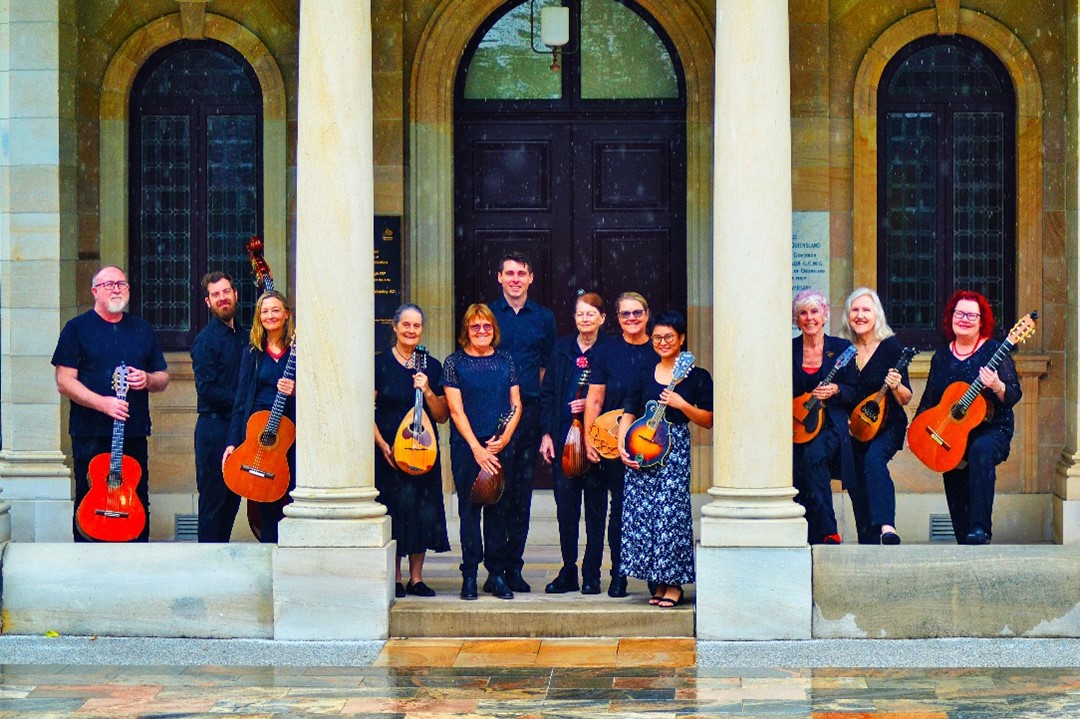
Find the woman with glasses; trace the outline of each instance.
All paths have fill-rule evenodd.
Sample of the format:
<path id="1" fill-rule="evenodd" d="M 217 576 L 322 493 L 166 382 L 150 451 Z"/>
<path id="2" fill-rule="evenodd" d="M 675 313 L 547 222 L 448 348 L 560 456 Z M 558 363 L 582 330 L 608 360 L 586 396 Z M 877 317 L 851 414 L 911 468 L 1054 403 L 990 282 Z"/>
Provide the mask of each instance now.
<path id="1" fill-rule="evenodd" d="M 649 604 L 663 608 L 675 607 L 683 601 L 683 585 L 695 582 L 693 524 L 690 489 L 691 459 L 690 422 L 709 430 L 713 422 L 713 388 L 711 376 L 703 369 L 693 366 L 681 381 L 675 378 L 676 360 L 686 343 L 686 321 L 679 312 L 667 311 L 656 316 L 650 339 L 660 361 L 642 369 L 635 379 L 628 394 L 619 427 L 619 449 L 622 462 L 626 466 L 621 574 L 646 580 L 651 590 Z M 669 447 L 663 462 L 644 467 L 626 451 L 626 437 L 635 419 L 645 414 L 647 403 L 652 400 L 665 404 Z M 674 389 L 668 389 L 675 380 Z"/>
<path id="2" fill-rule="evenodd" d="M 584 594 L 599 595 L 601 565 L 603 557 L 605 516 L 607 508 L 607 491 L 602 472 L 596 464 L 590 463 L 582 476 L 566 477 L 562 464 L 564 444 L 575 417 L 583 414 L 586 402 L 584 391 L 588 386 L 592 356 L 610 339 L 599 332 L 606 318 L 604 302 L 597 293 L 583 293 L 577 300 L 575 314 L 577 334 L 557 339 L 547 365 L 540 396 L 541 455 L 546 462 L 553 465 L 554 492 L 563 564 L 556 578 L 546 586 L 546 593 L 565 593 L 579 590 L 577 561 L 580 517 L 583 497 L 585 508 L 586 546 L 582 564 L 580 591 Z"/>
<path id="3" fill-rule="evenodd" d="M 992 536 L 991 520 L 996 478 L 996 466 L 1008 458 L 1014 427 L 1013 408 L 1021 398 L 1022 392 L 1015 366 L 1010 356 L 1006 354 L 995 372 L 986 366 L 1000 345 L 992 336 L 996 324 L 988 299 L 976 292 L 963 290 L 955 293 L 947 304 L 943 319 L 943 329 L 948 343 L 933 354 L 927 382 L 916 415 L 939 404 L 946 387 L 955 382 L 972 383 L 978 378 L 986 388 L 983 393 L 993 408 L 990 421 L 973 429 L 968 436 L 968 449 L 962 466 L 943 473 L 944 488 L 957 544 L 981 545 L 990 543 Z"/>
<path id="4" fill-rule="evenodd" d="M 434 597 L 436 592 L 423 582 L 423 567 L 426 551 L 445 552 L 449 550 L 442 490 L 441 461 L 437 454 L 433 466 L 423 474 L 405 473 L 395 460 L 392 445 L 403 417 L 412 416 L 417 390 L 421 392 L 424 408 L 433 421 L 431 441 L 438 446 L 438 423 L 446 423 L 449 414 L 442 382 L 442 367 L 438 360 L 421 350 L 420 345 L 424 324 L 423 310 L 415 304 L 404 304 L 395 310 L 392 326 L 395 344 L 375 357 L 375 444 L 382 458 L 375 461 L 375 485 L 392 521 L 392 537 L 396 542 L 396 596 Z M 402 585 L 401 558 L 408 556 L 410 581 Z"/>
<path id="5" fill-rule="evenodd" d="M 872 415 L 864 415 L 857 411 L 851 415 L 850 423 L 859 423 L 864 416 L 878 418 L 885 411 L 885 417 L 876 433 L 867 441 L 860 441 L 853 428 L 852 446 L 855 472 L 853 484 L 847 487 L 855 516 L 859 544 L 900 545 L 900 537 L 895 528 L 895 489 L 887 464 L 902 447 L 907 425 L 907 415 L 903 408 L 911 401 L 912 393 L 905 363 L 901 362 L 903 349 L 886 321 L 883 307 L 877 293 L 868 287 L 855 289 L 847 299 L 844 310 L 845 322 L 840 331 L 841 335 L 852 341 L 856 349 L 856 402 L 875 395 L 885 386 L 889 389 Z M 898 372 L 897 365 L 905 365 Z"/>
<path id="6" fill-rule="evenodd" d="M 816 408 L 807 413 L 814 434 L 805 442 L 796 441 L 793 448 L 793 483 L 797 493 L 795 500 L 805 507 L 809 544 L 841 544 L 834 511 L 831 484 L 836 459 L 840 459 L 840 475 L 844 486 L 851 486 L 854 474 L 853 458 L 847 420 L 855 398 L 856 375 L 854 363 L 849 361 L 825 381 L 851 345 L 847 340 L 827 335 L 825 331 L 829 316 L 829 302 L 819 291 L 810 289 L 798 293 L 792 302 L 792 319 L 801 333 L 792 340 L 793 399 L 807 394 L 825 407 L 823 411 Z"/>
<path id="7" fill-rule="evenodd" d="M 625 292 L 616 299 L 616 313 L 621 333 L 594 350 L 591 365 L 590 383 L 586 399 L 584 422 L 587 438 L 599 432 L 592 426 L 600 416 L 620 415 L 631 384 L 642 368 L 655 365 L 657 358 L 647 331 L 649 323 L 649 308 L 646 299 L 636 292 Z M 611 500 L 607 534 L 611 560 L 611 579 L 607 593 L 611 597 L 625 597 L 627 593 L 627 577 L 620 572 L 621 556 L 624 477 L 625 467 L 617 457 L 603 458 L 591 443 L 587 441 L 586 450 L 589 460 L 598 464 L 605 486 L 605 499 L 609 492 Z M 617 442 L 617 421 L 611 424 L 611 432 L 607 440 L 614 446 Z"/>
<path id="8" fill-rule="evenodd" d="M 460 596 L 466 600 L 477 600 L 477 570 L 482 560 L 490 575 L 483 589 L 502 599 L 513 599 L 504 577 L 508 562 L 505 511 L 502 501 L 486 506 L 473 503 L 471 496 L 473 483 L 481 469 L 494 474 L 500 465 L 499 454 L 510 447 L 521 413 L 521 399 L 514 363 L 509 355 L 497 349 L 500 338 L 498 325 L 492 312 L 485 304 L 472 304 L 463 316 L 458 342 L 460 349 L 445 359 L 443 370 L 443 382 L 451 419 L 451 466 L 459 503 L 462 585 Z M 504 428 L 496 435 L 501 418 L 507 418 Z"/>

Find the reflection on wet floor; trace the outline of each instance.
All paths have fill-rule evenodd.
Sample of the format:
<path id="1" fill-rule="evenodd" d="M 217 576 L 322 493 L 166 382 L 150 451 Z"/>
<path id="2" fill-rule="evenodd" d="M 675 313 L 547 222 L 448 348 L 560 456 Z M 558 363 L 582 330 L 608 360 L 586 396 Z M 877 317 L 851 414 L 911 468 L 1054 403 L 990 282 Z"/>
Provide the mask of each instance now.
<path id="1" fill-rule="evenodd" d="M 435 717 L 591 717 L 611 715 L 661 717 L 806 717 L 813 719 L 987 719 L 1003 717 L 1080 717 L 1080 671 L 1056 669 L 753 669 L 696 667 L 693 641 L 681 639 L 613 640 L 400 640 L 388 642 L 374 666 L 364 668 L 300 667 L 129 666 L 7 665 L 0 670 L 0 719 L 186 718 L 225 716 L 270 719 L 324 716 Z"/>

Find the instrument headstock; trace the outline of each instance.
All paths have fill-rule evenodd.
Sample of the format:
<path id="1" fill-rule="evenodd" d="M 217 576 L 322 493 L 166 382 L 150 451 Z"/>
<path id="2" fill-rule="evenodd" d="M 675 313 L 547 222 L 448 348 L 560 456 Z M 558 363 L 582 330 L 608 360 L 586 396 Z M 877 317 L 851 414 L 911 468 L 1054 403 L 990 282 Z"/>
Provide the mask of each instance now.
<path id="1" fill-rule="evenodd" d="M 112 377 L 112 387 L 117 398 L 125 401 L 129 387 L 128 380 L 128 369 L 123 361 L 120 365 L 115 368 Z"/>
<path id="2" fill-rule="evenodd" d="M 673 381 L 680 381 L 685 378 L 693 367 L 696 361 L 695 355 L 688 351 L 684 351 L 679 353 L 675 361 L 675 365 L 673 371 Z"/>
<path id="3" fill-rule="evenodd" d="M 835 364 L 835 369 L 840 369 L 847 365 L 854 357 L 856 353 L 856 349 L 854 345 L 849 345 L 838 358 Z"/>
<path id="4" fill-rule="evenodd" d="M 262 240 L 257 236 L 252 236 L 247 243 L 245 248 L 248 253 L 257 287 L 263 292 L 274 290 L 274 286 L 273 277 L 270 269 L 263 256 L 264 244 Z"/>
<path id="5" fill-rule="evenodd" d="M 1011 344 L 1016 345 L 1020 344 L 1033 335 L 1036 329 L 1038 317 L 1037 311 L 1033 310 L 1029 314 L 1022 317 L 1013 327 L 1008 334 L 1007 339 Z"/>

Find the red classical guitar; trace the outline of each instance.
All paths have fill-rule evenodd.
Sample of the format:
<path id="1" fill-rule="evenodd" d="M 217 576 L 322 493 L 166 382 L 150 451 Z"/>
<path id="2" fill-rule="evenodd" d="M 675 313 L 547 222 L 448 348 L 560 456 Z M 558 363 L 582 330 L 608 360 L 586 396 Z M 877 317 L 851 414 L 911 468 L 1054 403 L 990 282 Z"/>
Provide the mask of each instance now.
<path id="1" fill-rule="evenodd" d="M 78 527 L 83 536 L 101 541 L 124 542 L 133 540 L 141 534 L 146 524 L 146 511 L 136 492 L 136 487 L 141 479 L 142 469 L 134 458 L 123 454 L 125 420 L 114 419 L 110 452 L 97 455 L 91 460 L 88 470 L 90 489 L 78 507 L 76 517 Z M 128 389 L 127 368 L 123 362 L 113 372 L 113 386 L 117 399 L 126 401 Z"/>

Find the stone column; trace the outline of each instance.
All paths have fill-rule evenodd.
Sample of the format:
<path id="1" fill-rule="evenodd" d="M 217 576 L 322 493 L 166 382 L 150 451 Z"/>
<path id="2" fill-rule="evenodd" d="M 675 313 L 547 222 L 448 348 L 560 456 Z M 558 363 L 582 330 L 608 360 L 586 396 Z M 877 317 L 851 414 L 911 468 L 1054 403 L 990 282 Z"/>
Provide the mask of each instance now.
<path id="1" fill-rule="evenodd" d="M 0 540 L 45 541 L 71 541 L 72 492 L 71 475 L 61 449 L 65 431 L 62 397 L 57 393 L 51 358 L 61 326 L 74 314 L 76 304 L 75 269 L 78 221 L 76 215 L 77 134 L 75 117 L 76 1 L 11 0 L 0 4 L 0 150 L 0 384 L 0 398 L 3 430 L 0 454 L 0 481 L 6 501 L 0 503 Z"/>
<path id="2" fill-rule="evenodd" d="M 1057 466 L 1053 507 L 1053 526 L 1054 542 L 1061 544 L 1080 544 L 1080 354 L 1077 349 L 1080 342 L 1080 307 L 1078 301 L 1080 290 L 1080 144 L 1076 135 L 1080 130 L 1080 102 L 1077 97 L 1080 86 L 1078 71 L 1080 64 L 1080 29 L 1078 25 L 1079 1 L 1072 0 L 1066 4 L 1066 36 L 1067 98 L 1066 129 L 1067 145 L 1065 156 L 1066 190 L 1066 237 L 1065 244 L 1068 286 L 1065 322 L 1065 360 L 1066 395 L 1065 399 L 1066 441 Z"/>
<path id="3" fill-rule="evenodd" d="M 353 639 L 386 637 L 393 584 L 390 520 L 376 498 L 373 476 L 373 295 L 373 188 L 371 24 L 369 3 L 352 0 L 322 0 L 301 4 L 299 50 L 297 237 L 296 261 L 297 369 L 297 475 L 293 503 L 286 508 L 274 561 L 275 638 L 281 639 Z"/>
<path id="4" fill-rule="evenodd" d="M 802 508 L 793 502 L 791 445 L 790 320 L 792 214 L 788 3 L 784 0 L 716 0 L 716 92 L 714 138 L 713 342 L 717 408 L 712 434 L 714 463 L 710 502 L 703 509 L 698 565 L 698 637 L 705 639 L 781 639 L 810 637 L 810 557 Z"/>

